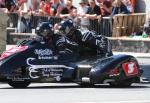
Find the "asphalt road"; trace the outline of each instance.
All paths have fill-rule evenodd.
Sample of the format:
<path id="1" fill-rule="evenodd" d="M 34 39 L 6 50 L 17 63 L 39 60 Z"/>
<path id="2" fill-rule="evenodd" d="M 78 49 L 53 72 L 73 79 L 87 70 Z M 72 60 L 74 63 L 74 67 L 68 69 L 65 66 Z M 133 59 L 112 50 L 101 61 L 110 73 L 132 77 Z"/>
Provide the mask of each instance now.
<path id="1" fill-rule="evenodd" d="M 150 84 L 144 84 L 142 83 L 138 84 L 134 84 L 129 88 L 112 88 L 108 85 L 97 85 L 94 87 L 85 88 L 81 87 L 76 84 L 64 84 L 46 83 L 33 83 L 35 84 L 31 84 L 28 88 L 24 89 L 14 89 L 7 84 L 0 84 L 0 103 L 150 103 Z M 147 68 L 148 69 L 150 65 L 150 59 L 148 58 L 138 58 L 139 62 L 142 66 L 143 68 Z"/>
<path id="2" fill-rule="evenodd" d="M 82 88 L 75 84 L 47 84 L 43 83 L 45 84 L 34 84 L 30 85 L 27 89 L 12 89 L 11 87 L 6 84 L 1 84 L 0 87 L 0 103 L 150 103 L 150 85 L 148 84 L 134 84 L 129 88 L 112 88 L 107 85 L 100 85 L 90 88 Z"/>

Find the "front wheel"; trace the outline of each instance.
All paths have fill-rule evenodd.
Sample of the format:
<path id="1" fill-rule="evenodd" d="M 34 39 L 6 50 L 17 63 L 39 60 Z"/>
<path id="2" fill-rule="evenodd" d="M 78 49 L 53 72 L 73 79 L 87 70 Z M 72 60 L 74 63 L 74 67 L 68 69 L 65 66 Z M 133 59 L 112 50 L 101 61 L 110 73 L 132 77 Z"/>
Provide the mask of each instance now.
<path id="1" fill-rule="evenodd" d="M 25 81 L 9 81 L 8 84 L 14 88 L 25 88 L 29 86 L 30 85 L 30 81 L 23 80 Z"/>

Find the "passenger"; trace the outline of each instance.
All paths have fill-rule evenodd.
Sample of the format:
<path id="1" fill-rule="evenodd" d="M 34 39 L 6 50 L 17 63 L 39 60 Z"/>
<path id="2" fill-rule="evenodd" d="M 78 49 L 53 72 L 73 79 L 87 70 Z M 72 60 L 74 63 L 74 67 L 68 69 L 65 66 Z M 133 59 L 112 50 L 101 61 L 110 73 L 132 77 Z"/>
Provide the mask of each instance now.
<path id="1" fill-rule="evenodd" d="M 86 47 L 91 49 L 93 53 L 95 53 L 100 56 L 105 57 L 111 56 L 112 54 L 111 46 L 109 40 L 105 37 L 101 35 L 98 35 L 95 31 L 91 31 L 87 30 L 82 32 L 81 30 L 75 28 L 74 25 L 73 21 L 71 19 L 67 19 L 65 20 L 60 23 L 58 29 L 59 27 L 59 32 L 61 32 L 61 34 L 65 34 L 69 39 L 77 43 L 78 43 L 78 45 L 82 48 L 80 49 L 85 48 L 86 48 Z"/>
<path id="2" fill-rule="evenodd" d="M 69 41 L 69 39 L 68 39 L 64 36 L 58 34 L 54 34 L 54 32 L 52 24 L 48 22 L 43 22 L 39 24 L 36 29 L 37 35 L 42 37 L 47 41 L 51 48 L 52 46 L 56 51 L 58 54 L 59 60 L 62 60 L 60 59 L 64 60 L 64 58 L 67 58 L 68 60 L 72 59 L 71 60 L 77 59 L 76 58 L 78 54 L 78 47 L 77 43 Z"/>

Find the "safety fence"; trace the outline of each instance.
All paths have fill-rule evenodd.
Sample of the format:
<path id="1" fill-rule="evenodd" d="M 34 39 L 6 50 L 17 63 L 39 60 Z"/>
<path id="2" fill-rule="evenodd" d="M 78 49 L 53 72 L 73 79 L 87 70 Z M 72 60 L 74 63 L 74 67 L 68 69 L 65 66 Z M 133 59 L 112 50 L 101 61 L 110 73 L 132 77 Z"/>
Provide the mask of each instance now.
<path id="1" fill-rule="evenodd" d="M 96 20 L 90 20 L 90 25 L 87 27 L 91 30 L 92 30 L 96 31 L 101 34 L 107 36 L 111 37 L 112 35 L 112 25 L 111 21 L 112 22 L 111 18 L 107 19 L 109 18 L 104 18 L 100 21 Z M 31 28 L 34 29 L 35 29 L 39 22 L 42 22 L 49 21 L 54 25 L 55 23 L 59 23 L 61 20 L 61 18 L 55 17 L 41 16 L 35 15 L 31 15 L 30 20 L 31 26 L 30 30 L 28 30 L 26 31 L 27 33 L 32 31 L 31 30 Z M 18 20 L 22 18 L 20 17 L 15 13 L 11 13 L 10 15 L 9 13 L 9 18 L 8 27 L 11 27 L 16 28 L 18 24 Z"/>
<path id="2" fill-rule="evenodd" d="M 136 13 L 134 14 L 118 14 L 113 17 L 103 17 L 102 20 L 98 21 L 99 20 L 90 20 L 90 25 L 87 27 L 91 30 L 94 30 L 98 32 L 100 34 L 104 35 L 108 37 L 113 37 L 128 36 L 133 33 L 135 33 L 143 30 L 144 25 L 145 21 L 146 15 L 145 13 Z M 55 17 L 41 16 L 35 15 L 31 15 L 30 19 L 31 25 L 31 26 L 30 30 L 25 31 L 28 32 L 26 33 L 31 32 L 31 27 L 34 30 L 39 22 L 50 21 L 53 25 L 61 21 L 61 18 Z M 10 20 L 9 18 L 8 26 L 11 27 L 16 28 L 18 23 L 18 20 L 21 18 L 15 13 L 11 13 L 10 15 L 9 13 Z"/>

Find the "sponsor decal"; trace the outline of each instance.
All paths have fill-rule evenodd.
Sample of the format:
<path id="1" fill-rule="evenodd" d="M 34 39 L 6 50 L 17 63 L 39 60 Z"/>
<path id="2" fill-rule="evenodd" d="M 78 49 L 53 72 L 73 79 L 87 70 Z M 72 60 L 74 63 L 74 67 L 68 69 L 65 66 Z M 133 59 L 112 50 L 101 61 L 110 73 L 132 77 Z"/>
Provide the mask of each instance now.
<path id="1" fill-rule="evenodd" d="M 126 76 L 130 76 L 138 74 L 137 66 L 135 62 L 126 62 L 128 63 L 123 63 L 122 66 L 124 71 L 126 75 Z"/>
<path id="2" fill-rule="evenodd" d="M 59 59 L 55 57 L 57 56 L 53 56 L 53 51 L 50 49 L 35 49 L 34 52 L 37 56 L 38 54 L 38 59 L 57 59 L 55 60 Z"/>
<path id="3" fill-rule="evenodd" d="M 8 76 L 7 79 L 11 79 L 13 81 L 22 81 L 30 79 L 29 77 L 25 77 L 13 76 Z"/>
<path id="4" fill-rule="evenodd" d="M 35 48 L 34 53 L 40 56 L 51 55 L 53 55 L 53 53 L 51 49 L 36 49 Z"/>
<path id="5" fill-rule="evenodd" d="M 36 59 L 34 58 L 29 58 L 27 59 L 27 63 L 29 66 L 29 76 L 34 79 L 37 79 L 41 77 L 38 75 L 37 76 L 38 72 L 41 72 L 41 76 L 46 77 L 52 77 L 56 79 L 56 81 L 59 81 L 62 75 L 63 71 L 63 69 L 74 69 L 74 68 L 63 65 L 34 65 L 30 63 L 32 61 Z"/>

